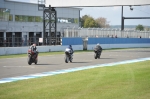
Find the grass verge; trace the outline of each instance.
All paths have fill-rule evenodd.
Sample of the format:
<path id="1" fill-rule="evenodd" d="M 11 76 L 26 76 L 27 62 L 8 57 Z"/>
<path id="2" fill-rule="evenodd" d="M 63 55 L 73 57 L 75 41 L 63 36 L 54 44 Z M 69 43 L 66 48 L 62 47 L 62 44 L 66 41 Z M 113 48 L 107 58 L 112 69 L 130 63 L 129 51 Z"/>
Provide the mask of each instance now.
<path id="1" fill-rule="evenodd" d="M 0 99 L 149 99 L 150 95 L 150 66 L 147 64 L 150 64 L 150 61 L 144 61 L 146 62 L 141 62 L 129 64 L 121 65 L 110 67 L 105 67 L 86 70 L 75 72 L 57 75 L 39 78 L 20 81 L 12 82 L 10 83 L 0 84 Z"/>
<path id="2" fill-rule="evenodd" d="M 10 54 L 12 55 L 2 55 L 1 54 L 0 59 L 7 58 L 14 58 L 23 57 L 27 57 L 27 54 L 12 54 L 14 55 Z M 39 56 L 49 55 L 53 55 L 64 54 L 64 52 L 62 51 L 54 52 L 56 51 L 52 52 L 41 52 L 40 51 Z M 133 49 L 131 48 L 113 48 L 111 49 L 103 49 L 103 51 L 116 50 L 120 50 Z M 75 53 L 84 52 L 94 52 L 91 50 L 78 50 L 80 51 L 75 51 Z"/>
<path id="3" fill-rule="evenodd" d="M 1 54 L 0 59 L 7 58 L 14 58 L 23 57 L 27 57 L 27 54 L 12 54 L 14 55 L 10 54 L 12 55 L 2 55 Z M 54 52 L 56 51 L 52 52 L 41 52 L 40 51 L 39 56 L 52 55 L 65 54 L 63 53 L 65 52 L 61 51 Z M 93 52 L 91 51 L 75 51 L 75 53 L 82 52 Z"/>

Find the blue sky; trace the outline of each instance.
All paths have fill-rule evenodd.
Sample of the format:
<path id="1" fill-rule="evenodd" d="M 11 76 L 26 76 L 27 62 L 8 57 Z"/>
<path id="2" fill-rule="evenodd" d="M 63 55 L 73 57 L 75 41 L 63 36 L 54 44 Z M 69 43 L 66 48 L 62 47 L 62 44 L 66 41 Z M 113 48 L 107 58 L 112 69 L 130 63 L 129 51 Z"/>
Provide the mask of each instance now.
<path id="1" fill-rule="evenodd" d="M 83 8 L 80 13 L 81 18 L 84 15 L 89 15 L 93 17 L 94 18 L 102 17 L 106 18 L 110 25 L 120 25 L 121 23 L 121 6 L 118 6 L 114 7 L 83 7 Z M 133 6 L 133 10 L 131 11 L 129 6 L 124 6 L 124 14 L 123 12 L 124 17 L 150 17 L 150 5 L 146 5 L 148 6 Z M 125 25 L 136 25 L 141 24 L 145 26 L 150 26 L 150 19 L 127 19 L 124 21 Z M 12 1 L 16 1 L 31 2 L 36 2 L 39 0 L 9 0 Z"/>
<path id="2" fill-rule="evenodd" d="M 81 11 L 81 16 L 85 15 L 86 14 L 92 16 L 94 18 L 103 17 L 108 19 L 106 20 L 110 22 L 110 25 L 120 25 L 121 23 L 121 6 L 117 6 L 115 7 L 84 7 Z M 131 11 L 129 6 L 124 6 L 123 9 L 123 13 L 124 17 L 150 17 L 150 5 L 148 6 L 135 6 L 131 7 L 134 9 Z M 150 19 L 127 19 L 123 22 L 125 22 L 125 25 L 136 25 L 140 24 L 150 26 Z"/>

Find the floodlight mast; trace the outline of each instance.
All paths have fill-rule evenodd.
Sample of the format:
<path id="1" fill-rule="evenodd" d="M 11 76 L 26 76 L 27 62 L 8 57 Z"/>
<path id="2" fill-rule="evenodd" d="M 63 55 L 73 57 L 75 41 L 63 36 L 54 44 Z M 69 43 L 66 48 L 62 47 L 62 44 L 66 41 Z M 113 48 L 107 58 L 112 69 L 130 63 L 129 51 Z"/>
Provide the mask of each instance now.
<path id="1" fill-rule="evenodd" d="M 124 17 L 123 14 L 123 7 L 122 5 L 121 18 L 121 31 L 125 30 L 124 29 L 124 20 L 127 19 L 150 19 L 150 17 Z M 129 6 L 131 11 L 133 10 L 133 7 L 131 5 Z"/>
<path id="2" fill-rule="evenodd" d="M 43 45 L 47 45 L 47 44 L 51 45 L 52 39 L 55 43 L 56 41 L 57 34 L 56 36 L 57 30 L 57 22 L 56 24 L 57 20 L 57 15 L 56 11 L 54 7 L 50 7 L 52 6 L 50 4 L 49 7 L 46 7 L 45 4 L 46 4 L 45 0 L 38 0 L 38 9 L 39 11 L 43 11 Z"/>
<path id="3" fill-rule="evenodd" d="M 123 32 L 124 28 L 124 22 L 123 11 L 123 7 L 122 5 L 121 17 L 121 29 Z"/>

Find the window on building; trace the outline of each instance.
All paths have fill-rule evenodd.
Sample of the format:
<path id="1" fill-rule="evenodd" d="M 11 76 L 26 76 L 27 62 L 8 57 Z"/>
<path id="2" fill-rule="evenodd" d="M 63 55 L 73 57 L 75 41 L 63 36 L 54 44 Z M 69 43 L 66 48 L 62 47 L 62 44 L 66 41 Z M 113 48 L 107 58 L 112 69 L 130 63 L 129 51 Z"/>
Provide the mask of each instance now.
<path id="1" fill-rule="evenodd" d="M 38 16 L 35 17 L 35 22 L 42 22 L 42 17 Z"/>
<path id="2" fill-rule="evenodd" d="M 43 17 L 40 16 L 41 22 L 43 22 Z"/>
<path id="3" fill-rule="evenodd" d="M 13 15 L 11 13 L 9 16 L 9 21 L 13 21 Z"/>
<path id="4" fill-rule="evenodd" d="M 78 23 L 78 18 L 57 18 L 57 23 Z"/>
<path id="5" fill-rule="evenodd" d="M 2 8 L 0 8 L 0 21 L 9 21 L 10 9 Z"/>
<path id="6" fill-rule="evenodd" d="M 19 22 L 22 22 L 23 21 L 22 16 L 23 15 L 19 15 Z"/>
<path id="7" fill-rule="evenodd" d="M 28 16 L 28 22 L 35 22 L 35 16 Z"/>
<path id="8" fill-rule="evenodd" d="M 17 21 L 18 23 L 19 19 L 19 15 L 15 15 L 15 21 Z"/>
<path id="9" fill-rule="evenodd" d="M 19 15 L 15 15 L 15 21 L 20 22 L 42 22 L 43 20 L 41 16 L 31 16 Z"/>
<path id="10" fill-rule="evenodd" d="M 68 22 L 70 23 L 74 23 L 74 19 L 72 18 L 68 18 Z"/>
<path id="11" fill-rule="evenodd" d="M 28 16 L 22 16 L 22 21 L 24 22 L 28 22 Z"/>
<path id="12" fill-rule="evenodd" d="M 74 23 L 78 23 L 78 19 L 76 17 L 74 20 Z"/>

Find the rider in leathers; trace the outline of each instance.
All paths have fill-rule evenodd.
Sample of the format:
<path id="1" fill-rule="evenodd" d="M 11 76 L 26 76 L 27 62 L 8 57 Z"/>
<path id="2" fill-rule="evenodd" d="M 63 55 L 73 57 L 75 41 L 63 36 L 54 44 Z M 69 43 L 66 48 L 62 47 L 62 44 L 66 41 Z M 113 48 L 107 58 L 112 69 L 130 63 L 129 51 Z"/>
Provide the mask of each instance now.
<path id="1" fill-rule="evenodd" d="M 37 47 L 36 49 L 36 44 L 35 43 L 31 45 L 30 48 L 34 53 L 33 57 L 34 56 L 35 58 L 38 54 Z"/>
<path id="2" fill-rule="evenodd" d="M 95 46 L 94 50 L 98 51 L 101 55 L 102 49 L 102 48 L 99 43 Z"/>
<path id="3" fill-rule="evenodd" d="M 73 53 L 74 53 L 73 49 L 71 45 L 69 45 L 68 48 L 69 49 L 71 50 L 71 53 L 70 53 L 73 60 Z"/>

